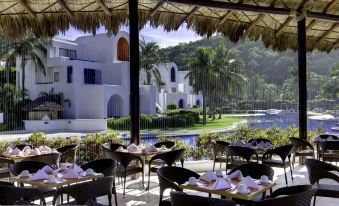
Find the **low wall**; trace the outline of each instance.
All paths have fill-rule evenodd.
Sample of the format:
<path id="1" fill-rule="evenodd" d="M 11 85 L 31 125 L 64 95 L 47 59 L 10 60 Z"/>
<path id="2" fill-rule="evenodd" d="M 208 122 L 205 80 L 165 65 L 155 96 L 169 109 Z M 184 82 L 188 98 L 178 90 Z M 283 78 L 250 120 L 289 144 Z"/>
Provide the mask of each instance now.
<path id="1" fill-rule="evenodd" d="M 59 119 L 57 120 L 24 120 L 25 130 L 30 131 L 75 131 L 79 132 L 92 131 L 102 131 L 107 129 L 107 121 L 104 119 Z"/>

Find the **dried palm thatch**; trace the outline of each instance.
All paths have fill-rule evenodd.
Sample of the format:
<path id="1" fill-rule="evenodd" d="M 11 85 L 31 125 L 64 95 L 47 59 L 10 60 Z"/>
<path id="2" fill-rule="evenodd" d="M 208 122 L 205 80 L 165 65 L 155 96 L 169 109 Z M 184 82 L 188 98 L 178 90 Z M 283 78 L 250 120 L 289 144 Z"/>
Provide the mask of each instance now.
<path id="1" fill-rule="evenodd" d="M 195 31 L 200 35 L 209 36 L 215 33 L 220 32 L 235 42 L 245 38 L 252 40 L 262 40 L 266 46 L 276 50 L 297 49 L 297 23 L 301 16 L 306 16 L 307 36 L 307 50 L 311 51 L 315 49 L 328 52 L 333 49 L 339 47 L 339 0 L 226 0 L 139 0 L 139 19 L 141 28 L 148 22 L 154 27 L 163 26 L 166 31 L 177 30 L 185 21 L 188 27 Z M 0 31 L 8 40 L 15 40 L 24 37 L 29 31 L 40 37 L 45 38 L 53 36 L 59 32 L 64 32 L 71 26 L 83 31 L 94 33 L 99 26 L 104 26 L 109 34 L 117 33 L 120 26 L 128 23 L 128 0 L 9 0 L 1 0 L 0 5 Z M 264 12 L 253 10 L 242 10 L 241 6 L 257 8 L 264 8 Z M 269 9 L 280 10 L 277 12 L 270 12 Z M 326 14 L 327 18 L 317 18 Z M 231 5 L 232 7 L 223 6 L 223 4 Z M 205 3 L 215 3 L 211 6 Z"/>

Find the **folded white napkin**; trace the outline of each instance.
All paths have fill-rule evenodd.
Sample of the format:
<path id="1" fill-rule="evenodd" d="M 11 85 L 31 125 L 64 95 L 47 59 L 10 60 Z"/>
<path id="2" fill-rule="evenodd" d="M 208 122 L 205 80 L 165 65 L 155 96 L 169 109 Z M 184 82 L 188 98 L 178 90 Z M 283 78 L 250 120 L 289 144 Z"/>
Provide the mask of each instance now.
<path id="1" fill-rule="evenodd" d="M 220 190 L 227 189 L 231 188 L 231 185 L 222 178 L 218 178 L 215 184 L 214 189 L 216 190 Z"/>
<path id="2" fill-rule="evenodd" d="M 20 150 L 17 154 L 17 156 L 22 157 L 26 155 L 21 151 Z"/>
<path id="3" fill-rule="evenodd" d="M 138 152 L 139 150 L 139 149 L 134 143 L 130 145 L 127 147 L 127 148 L 129 152 Z"/>
<path id="4" fill-rule="evenodd" d="M 314 142 L 323 142 L 325 140 L 323 139 L 319 136 L 317 136 L 314 140 Z"/>
<path id="5" fill-rule="evenodd" d="M 47 146 L 43 146 L 40 150 L 42 152 L 47 153 L 51 153 L 52 151 L 52 149 L 51 148 Z"/>
<path id="6" fill-rule="evenodd" d="M 139 150 L 141 150 L 145 148 L 144 144 L 139 144 L 138 146 Z"/>
<path id="7" fill-rule="evenodd" d="M 213 173 L 215 172 L 209 171 L 206 173 L 205 173 L 199 177 L 199 179 L 204 181 L 210 183 L 215 180 L 217 180 L 217 176 Z"/>
<path id="8" fill-rule="evenodd" d="M 14 148 L 11 153 L 11 155 L 17 155 L 20 151 L 21 153 L 21 150 L 17 148 Z"/>
<path id="9" fill-rule="evenodd" d="M 32 150 L 28 148 L 25 150 L 24 151 L 24 155 L 26 155 L 26 156 L 31 154 Z"/>
<path id="10" fill-rule="evenodd" d="M 59 153 L 57 149 L 53 149 L 52 148 L 51 153 Z"/>
<path id="11" fill-rule="evenodd" d="M 256 140 L 255 140 L 250 143 L 254 146 L 256 146 L 258 144 Z"/>
<path id="12" fill-rule="evenodd" d="M 332 136 L 328 136 L 326 139 L 326 141 L 333 141 L 334 140 Z"/>
<path id="13" fill-rule="evenodd" d="M 244 184 L 248 186 L 246 187 L 256 188 L 254 189 L 259 189 L 259 185 L 256 183 L 254 179 L 249 176 L 247 176 L 243 178 L 239 184 Z"/>
<path id="14" fill-rule="evenodd" d="M 252 144 L 248 142 L 247 141 L 244 145 L 244 147 L 249 147 L 247 148 L 252 147 Z"/>
<path id="15" fill-rule="evenodd" d="M 235 144 L 237 146 L 242 146 L 246 143 L 242 140 L 237 140 Z"/>
<path id="16" fill-rule="evenodd" d="M 35 150 L 34 148 L 32 152 L 31 150 L 31 155 L 41 155 L 41 153 L 39 149 L 37 148 L 35 148 Z"/>
<path id="17" fill-rule="evenodd" d="M 6 148 L 6 153 L 11 154 L 13 150 L 10 146 Z"/>
<path id="18" fill-rule="evenodd" d="M 44 170 L 40 169 L 42 170 L 38 170 L 31 178 L 31 180 L 34 180 L 32 181 L 47 179 L 49 177 Z"/>
<path id="19" fill-rule="evenodd" d="M 156 147 L 155 146 L 151 144 L 151 146 L 150 144 L 147 148 L 147 152 L 157 152 L 158 151 Z"/>
<path id="20" fill-rule="evenodd" d="M 57 183 L 58 181 L 56 177 L 54 176 L 50 176 L 47 178 L 47 182 L 50 183 Z"/>
<path id="21" fill-rule="evenodd" d="M 259 147 L 257 148 L 262 148 L 263 149 L 267 147 L 266 142 L 265 144 L 262 140 L 257 146 Z"/>
<path id="22" fill-rule="evenodd" d="M 40 170 L 46 171 L 45 172 L 48 174 L 52 174 L 54 170 L 54 169 L 47 165 L 45 166 Z"/>
<path id="23" fill-rule="evenodd" d="M 226 177 L 233 179 L 237 179 L 242 180 L 243 179 L 243 175 L 241 171 L 239 170 L 237 170 L 235 171 Z"/>
<path id="24" fill-rule="evenodd" d="M 19 177 L 29 177 L 29 175 L 30 175 L 28 170 L 23 170 L 19 175 Z"/>
<path id="25" fill-rule="evenodd" d="M 26 152 L 24 151 L 29 150 L 31 151 L 32 150 L 30 146 L 25 146 L 22 151 Z"/>
<path id="26" fill-rule="evenodd" d="M 79 172 L 83 172 L 83 169 L 79 166 L 77 164 L 73 164 L 73 166 L 71 168 L 74 172 L 79 173 Z"/>
<path id="27" fill-rule="evenodd" d="M 62 177 L 66 179 L 75 179 L 79 178 L 79 176 L 77 172 L 76 172 L 72 169 L 68 169 L 66 173 L 66 175 L 65 173 Z"/>

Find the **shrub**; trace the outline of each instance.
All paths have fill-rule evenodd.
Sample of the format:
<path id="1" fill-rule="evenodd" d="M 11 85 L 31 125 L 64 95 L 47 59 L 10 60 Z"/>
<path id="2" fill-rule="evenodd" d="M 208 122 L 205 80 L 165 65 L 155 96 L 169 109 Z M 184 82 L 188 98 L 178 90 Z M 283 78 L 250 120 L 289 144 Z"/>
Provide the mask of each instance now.
<path id="1" fill-rule="evenodd" d="M 47 145 L 48 141 L 47 143 L 47 138 L 45 134 L 46 133 L 40 132 L 33 132 L 31 136 L 29 136 L 28 140 L 29 144 L 33 145 L 31 146 L 37 147 L 43 145 Z"/>
<path id="2" fill-rule="evenodd" d="M 200 106 L 198 105 L 193 105 L 192 108 L 200 108 Z"/>
<path id="3" fill-rule="evenodd" d="M 167 105 L 167 110 L 174 110 L 178 107 L 174 104 L 171 104 Z"/>
<path id="4" fill-rule="evenodd" d="M 8 128 L 6 124 L 0 124 L 0 132 L 7 131 Z"/>
<path id="5" fill-rule="evenodd" d="M 179 139 L 171 138 L 164 136 L 159 136 L 158 139 L 159 142 L 167 141 L 171 141 L 176 143 L 176 149 L 185 149 L 185 153 L 184 156 L 185 158 L 189 158 L 190 156 L 190 149 L 189 145 L 185 144 L 185 142 L 183 140 Z"/>
<path id="6" fill-rule="evenodd" d="M 52 148 L 57 148 L 73 144 L 75 144 L 79 141 L 78 137 L 73 137 L 67 138 L 59 136 L 59 137 L 53 139 L 48 141 L 48 146 Z"/>

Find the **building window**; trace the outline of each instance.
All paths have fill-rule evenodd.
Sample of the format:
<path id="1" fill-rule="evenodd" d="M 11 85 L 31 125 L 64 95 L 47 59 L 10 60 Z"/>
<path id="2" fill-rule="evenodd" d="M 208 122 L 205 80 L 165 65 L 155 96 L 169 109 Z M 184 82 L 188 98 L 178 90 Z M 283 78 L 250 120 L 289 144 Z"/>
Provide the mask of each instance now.
<path id="1" fill-rule="evenodd" d="M 124 38 L 120 38 L 118 41 L 117 46 L 118 44 L 117 49 L 117 59 L 121 61 L 129 61 L 129 45 L 128 41 Z"/>
<path id="2" fill-rule="evenodd" d="M 87 84 L 101 84 L 101 71 L 99 70 L 85 68 L 84 71 L 84 83 Z"/>
<path id="3" fill-rule="evenodd" d="M 73 50 L 61 48 L 59 50 L 59 56 L 63 57 L 67 57 L 71 59 L 76 59 L 76 50 Z"/>
<path id="4" fill-rule="evenodd" d="M 60 72 L 54 72 L 54 82 L 60 82 Z"/>
<path id="5" fill-rule="evenodd" d="M 175 82 L 176 80 L 175 72 L 175 68 L 173 66 L 171 69 L 171 82 Z"/>
<path id="6" fill-rule="evenodd" d="M 172 92 L 172 93 L 176 93 L 177 91 L 178 90 L 174 87 L 171 88 Z"/>
<path id="7" fill-rule="evenodd" d="M 72 83 L 73 81 L 73 67 L 72 66 L 68 66 L 67 69 L 67 83 Z"/>

